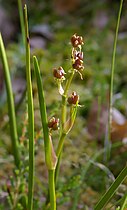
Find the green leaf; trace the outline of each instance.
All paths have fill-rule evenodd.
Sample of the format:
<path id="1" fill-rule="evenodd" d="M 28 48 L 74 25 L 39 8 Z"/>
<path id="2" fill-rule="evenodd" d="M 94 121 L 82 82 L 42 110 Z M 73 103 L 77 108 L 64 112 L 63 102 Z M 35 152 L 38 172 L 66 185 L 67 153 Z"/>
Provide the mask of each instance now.
<path id="1" fill-rule="evenodd" d="M 12 145 L 14 160 L 15 158 L 15 163 L 18 169 L 20 166 L 20 161 L 19 146 L 17 130 L 16 117 L 15 112 L 15 108 L 13 94 L 11 82 L 10 75 L 9 67 L 8 65 L 7 58 L 4 45 L 1 34 L 0 35 L 0 52 L 2 59 L 4 70 L 5 82 L 7 94 L 8 110 L 9 117 L 10 129 Z"/>
<path id="2" fill-rule="evenodd" d="M 95 210 L 99 210 L 103 209 L 108 202 L 112 197 L 113 196 L 120 185 L 124 180 L 127 176 L 127 165 L 120 173 L 116 179 L 112 184 L 108 190 L 103 196 L 100 200 L 96 205 L 94 209 Z"/>

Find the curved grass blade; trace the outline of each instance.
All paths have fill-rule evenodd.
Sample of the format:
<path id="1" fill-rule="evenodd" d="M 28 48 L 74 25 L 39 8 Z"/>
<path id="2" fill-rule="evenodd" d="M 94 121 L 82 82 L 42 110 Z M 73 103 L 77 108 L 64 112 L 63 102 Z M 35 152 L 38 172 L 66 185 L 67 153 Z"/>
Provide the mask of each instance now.
<path id="1" fill-rule="evenodd" d="M 57 161 L 57 159 L 55 153 L 53 149 L 52 141 L 50 137 L 49 132 L 47 120 L 46 104 L 45 103 L 44 92 L 41 78 L 39 64 L 38 66 L 38 61 L 36 57 L 34 55 L 33 60 L 35 73 L 37 82 L 38 92 L 40 108 L 40 112 L 41 116 L 43 131 L 44 135 L 44 139 L 45 155 L 46 164 L 48 169 L 49 185 L 50 203 L 50 209 L 52 210 L 56 210 L 56 203 L 55 186 L 55 177 L 54 179 L 55 173 L 55 169 Z"/>
<path id="2" fill-rule="evenodd" d="M 15 164 L 17 167 L 18 169 L 20 166 L 20 161 L 19 146 L 17 130 L 16 120 L 14 104 L 14 100 L 13 95 L 11 82 L 10 75 L 9 67 L 8 65 L 7 58 L 4 45 L 1 34 L 0 35 L 0 51 L 2 59 L 5 79 L 6 89 L 7 93 L 8 109 L 9 118 L 10 128 L 11 137 L 12 145 L 13 154 L 15 162 Z"/>
<path id="3" fill-rule="evenodd" d="M 33 103 L 32 88 L 31 75 L 30 58 L 30 45 L 29 40 L 28 23 L 27 11 L 27 7 L 26 4 L 24 8 L 25 20 L 25 34 L 26 44 L 25 42 L 26 48 L 26 70 L 27 88 L 27 93 L 28 111 L 28 126 L 29 144 L 29 175 L 28 192 L 28 210 L 32 210 L 33 208 L 33 198 L 34 180 L 34 112 Z"/>
<path id="4" fill-rule="evenodd" d="M 120 173 L 116 179 L 112 184 L 108 190 L 103 196 L 100 200 L 96 205 L 94 209 L 95 210 L 100 210 L 104 208 L 108 202 L 113 196 L 120 185 L 124 180 L 127 176 L 127 166 L 125 166 L 125 167 Z"/>
<path id="5" fill-rule="evenodd" d="M 104 148 L 99 151 L 100 152 L 94 153 L 96 154 L 89 159 L 92 161 L 88 161 L 84 168 L 81 169 L 81 182 L 74 192 L 73 203 L 71 210 L 76 210 L 77 208 L 80 197 L 81 191 L 81 187 L 83 183 L 88 170 L 89 170 L 91 166 L 93 163 L 94 162 L 98 159 L 97 158 L 104 154 L 105 150 Z M 122 143 L 121 142 L 119 143 L 112 144 L 112 149 L 122 146 Z"/>
<path id="6" fill-rule="evenodd" d="M 51 148 L 49 136 L 48 122 L 47 117 L 46 106 L 45 102 L 44 93 L 41 77 L 40 73 L 40 69 L 39 67 L 37 58 L 34 55 L 33 60 L 35 73 L 37 82 L 38 94 L 39 98 L 40 110 L 42 125 L 43 128 L 44 138 L 45 154 L 45 158 L 47 167 L 50 169 L 51 169 L 50 167 L 51 161 L 50 163 Z"/>

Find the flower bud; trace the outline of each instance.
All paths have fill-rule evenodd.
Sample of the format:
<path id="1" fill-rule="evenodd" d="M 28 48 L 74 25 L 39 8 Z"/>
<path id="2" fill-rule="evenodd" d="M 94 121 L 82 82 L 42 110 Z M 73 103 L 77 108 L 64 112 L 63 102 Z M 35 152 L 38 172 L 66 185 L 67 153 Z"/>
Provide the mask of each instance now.
<path id="1" fill-rule="evenodd" d="M 68 96 L 68 103 L 71 104 L 76 104 L 79 100 L 79 95 L 77 95 L 77 94 L 74 90 L 69 98 Z"/>
<path id="2" fill-rule="evenodd" d="M 81 36 L 77 36 L 77 38 L 79 45 L 83 45 L 84 44 L 83 39 L 83 37 Z"/>
<path id="3" fill-rule="evenodd" d="M 74 48 L 78 47 L 84 44 L 82 36 L 77 36 L 75 33 L 71 38 L 71 43 Z"/>
<path id="4" fill-rule="evenodd" d="M 80 58 L 78 59 L 83 60 L 83 52 L 77 52 L 76 58 Z"/>
<path id="5" fill-rule="evenodd" d="M 83 61 L 78 58 L 77 58 L 73 64 L 73 66 L 72 64 L 73 68 L 79 71 L 83 70 L 84 69 L 83 62 Z"/>
<path id="6" fill-rule="evenodd" d="M 58 69 L 54 68 L 53 71 L 53 76 L 58 79 L 63 79 L 64 77 L 64 73 L 65 75 L 64 69 L 60 66 Z"/>
<path id="7" fill-rule="evenodd" d="M 83 52 L 75 50 L 74 49 L 73 55 L 72 55 L 74 59 L 74 60 L 78 59 L 83 61 Z"/>
<path id="8" fill-rule="evenodd" d="M 49 120 L 48 125 L 48 127 L 52 129 L 53 130 L 58 130 L 59 128 L 59 119 L 54 117 L 53 117 Z"/>

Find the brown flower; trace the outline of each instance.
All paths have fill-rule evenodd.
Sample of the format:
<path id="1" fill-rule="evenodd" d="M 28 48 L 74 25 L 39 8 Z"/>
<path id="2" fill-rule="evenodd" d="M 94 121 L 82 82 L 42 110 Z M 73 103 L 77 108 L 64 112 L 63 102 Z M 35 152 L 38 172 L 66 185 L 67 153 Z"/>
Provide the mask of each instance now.
<path id="1" fill-rule="evenodd" d="M 77 58 L 73 64 L 72 63 L 73 68 L 79 71 L 82 71 L 84 69 L 83 62 L 83 61 L 78 58 Z"/>
<path id="2" fill-rule="evenodd" d="M 68 103 L 71 104 L 76 104 L 79 100 L 79 95 L 77 95 L 77 94 L 74 90 L 69 98 L 68 96 Z"/>
<path id="3" fill-rule="evenodd" d="M 63 79 L 65 74 L 64 69 L 60 66 L 58 69 L 54 68 L 53 71 L 53 76 L 58 79 Z"/>
<path id="4" fill-rule="evenodd" d="M 54 117 L 53 117 L 49 120 L 48 125 L 48 127 L 53 130 L 58 130 L 59 126 L 59 119 Z"/>
<path id="5" fill-rule="evenodd" d="M 74 48 L 78 47 L 84 44 L 82 36 L 77 36 L 75 33 L 71 38 L 71 43 Z"/>
<path id="6" fill-rule="evenodd" d="M 73 56 L 74 60 L 79 59 L 83 61 L 83 52 L 75 50 L 73 52 L 72 58 Z"/>

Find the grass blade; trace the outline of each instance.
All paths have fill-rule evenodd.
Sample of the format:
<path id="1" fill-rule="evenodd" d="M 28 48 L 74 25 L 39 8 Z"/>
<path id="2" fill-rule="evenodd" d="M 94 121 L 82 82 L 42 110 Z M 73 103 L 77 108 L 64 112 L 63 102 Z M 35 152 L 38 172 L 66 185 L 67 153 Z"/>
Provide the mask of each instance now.
<path id="1" fill-rule="evenodd" d="M 99 210 L 103 209 L 108 202 L 112 197 L 113 196 L 120 185 L 124 180 L 127 176 L 127 166 L 125 166 L 125 167 L 120 173 L 116 179 L 112 184 L 108 190 L 103 196 L 97 204 L 94 209 L 95 210 Z"/>
<path id="2" fill-rule="evenodd" d="M 23 43 L 25 46 L 25 31 L 24 22 L 23 13 L 22 4 L 21 0 L 18 0 L 18 8 L 20 20 L 20 24 L 22 36 Z"/>
<path id="3" fill-rule="evenodd" d="M 37 83 L 38 93 L 39 99 L 40 111 L 42 123 L 43 130 L 44 136 L 44 140 L 45 152 L 45 156 L 47 167 L 49 163 L 49 157 L 46 157 L 49 155 L 50 156 L 51 151 L 49 151 L 50 149 L 50 142 L 49 135 L 48 122 L 47 117 L 46 106 L 45 102 L 44 93 L 41 77 L 40 72 L 40 70 L 37 59 L 34 55 L 33 59 L 34 67 Z"/>
<path id="4" fill-rule="evenodd" d="M 31 75 L 30 58 L 30 45 L 29 40 L 28 23 L 27 11 L 27 7 L 26 4 L 24 8 L 25 18 L 25 31 L 26 45 L 26 70 L 27 88 L 27 92 L 28 110 L 28 125 L 29 143 L 29 175 L 28 192 L 28 210 L 32 210 L 33 208 L 33 198 L 34 180 L 34 112 L 33 103 L 32 88 Z"/>
<path id="5" fill-rule="evenodd" d="M 45 155 L 46 164 L 48 169 L 51 170 L 55 168 L 56 166 L 57 159 L 55 154 L 51 138 L 48 127 L 48 123 L 47 116 L 45 100 L 44 96 L 44 92 L 41 78 L 39 65 L 38 64 L 37 58 L 34 55 L 33 60 L 35 73 L 37 82 L 38 92 L 40 108 L 40 112 L 41 116 L 43 130 L 44 136 Z"/>
<path id="6" fill-rule="evenodd" d="M 121 210 L 126 210 L 127 208 L 127 195 L 126 193 L 124 200 L 124 201 L 121 207 Z"/>
<path id="7" fill-rule="evenodd" d="M 4 45 L 1 34 L 0 35 L 0 51 L 2 59 L 5 79 L 6 89 L 7 93 L 8 109 L 9 118 L 10 128 L 11 137 L 12 145 L 13 154 L 15 162 L 15 164 L 19 169 L 20 165 L 20 161 L 19 148 L 18 136 L 17 132 L 16 117 L 15 113 L 14 100 L 13 95 L 11 82 L 10 75 L 9 67 L 8 65 L 7 58 Z"/>
<path id="8" fill-rule="evenodd" d="M 114 79 L 115 63 L 116 54 L 116 50 L 118 35 L 119 28 L 121 16 L 123 3 L 123 0 L 121 0 L 119 10 L 117 22 L 116 27 L 115 37 L 114 41 L 113 52 L 112 57 L 111 72 L 110 90 L 109 106 L 109 112 L 108 127 L 108 134 L 107 143 L 105 140 L 106 152 L 106 159 L 108 160 L 110 156 L 111 144 L 110 140 L 111 138 L 111 130 L 112 118 L 112 114 L 113 98 L 113 91 Z"/>
<path id="9" fill-rule="evenodd" d="M 34 55 L 33 60 L 35 73 L 37 82 L 38 92 L 40 108 L 40 112 L 41 116 L 43 131 L 44 135 L 44 139 L 45 155 L 46 164 L 48 169 L 49 185 L 50 203 L 50 209 L 52 210 L 56 210 L 56 203 L 55 186 L 55 169 L 57 161 L 57 159 L 55 153 L 53 149 L 52 141 L 49 134 L 48 123 L 47 118 L 46 105 L 45 103 L 44 92 L 41 77 L 40 73 L 40 69 L 39 67 L 37 58 Z"/>

